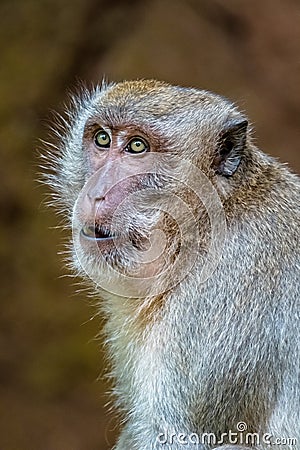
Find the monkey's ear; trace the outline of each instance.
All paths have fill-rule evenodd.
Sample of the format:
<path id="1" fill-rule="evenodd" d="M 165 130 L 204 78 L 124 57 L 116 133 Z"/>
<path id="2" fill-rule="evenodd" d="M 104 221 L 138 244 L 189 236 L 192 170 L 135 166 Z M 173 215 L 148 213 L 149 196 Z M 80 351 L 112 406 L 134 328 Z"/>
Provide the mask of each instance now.
<path id="1" fill-rule="evenodd" d="M 219 137 L 216 156 L 215 157 L 213 166 L 218 174 L 228 177 L 234 174 L 240 164 L 241 158 L 246 141 L 246 136 L 248 121 L 244 119 L 240 120 L 232 121 L 226 124 Z"/>

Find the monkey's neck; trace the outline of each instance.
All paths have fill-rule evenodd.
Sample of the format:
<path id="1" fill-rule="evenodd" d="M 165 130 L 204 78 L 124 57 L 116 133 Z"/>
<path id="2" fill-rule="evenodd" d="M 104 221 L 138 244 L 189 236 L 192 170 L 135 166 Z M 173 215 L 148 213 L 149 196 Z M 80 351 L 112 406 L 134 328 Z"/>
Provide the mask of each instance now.
<path id="1" fill-rule="evenodd" d="M 126 298 L 106 293 L 102 295 L 103 303 L 102 307 L 107 318 L 107 323 L 105 329 L 109 336 L 112 333 L 116 332 L 122 334 L 123 330 L 126 335 L 135 337 L 139 334 L 144 333 L 145 328 L 152 325 L 150 324 L 157 319 L 163 306 L 167 296 L 166 292 L 153 297 L 137 298 Z"/>

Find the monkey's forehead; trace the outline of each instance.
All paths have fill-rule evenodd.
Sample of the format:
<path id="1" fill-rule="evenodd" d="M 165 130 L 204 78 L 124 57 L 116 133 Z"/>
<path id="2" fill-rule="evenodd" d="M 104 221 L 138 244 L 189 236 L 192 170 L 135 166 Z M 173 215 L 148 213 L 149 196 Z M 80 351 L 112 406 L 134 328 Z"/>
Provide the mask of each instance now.
<path id="1" fill-rule="evenodd" d="M 93 100 L 94 112 L 99 118 L 108 123 L 133 122 L 140 119 L 153 120 L 162 118 L 165 120 L 168 118 L 181 120 L 189 116 L 190 119 L 207 119 L 211 118 L 215 120 L 230 116 L 230 114 L 236 115 L 238 112 L 235 106 L 226 99 L 218 95 L 208 91 L 169 85 L 164 82 L 153 80 L 137 80 L 135 81 L 126 81 L 105 86 L 99 91 Z"/>

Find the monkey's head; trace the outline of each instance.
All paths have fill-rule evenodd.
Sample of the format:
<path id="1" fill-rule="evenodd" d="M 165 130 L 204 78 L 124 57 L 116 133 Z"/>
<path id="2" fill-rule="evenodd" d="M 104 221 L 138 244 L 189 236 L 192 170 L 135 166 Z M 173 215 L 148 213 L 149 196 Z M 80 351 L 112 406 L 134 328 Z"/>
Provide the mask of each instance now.
<path id="1" fill-rule="evenodd" d="M 172 86 L 165 83 L 151 80 L 143 80 L 104 85 L 91 92 L 84 91 L 79 98 L 75 98 L 63 135 L 51 183 L 57 194 L 60 203 L 72 221 L 75 265 L 82 269 L 100 286 L 119 295 L 139 297 L 150 293 L 154 286 L 160 291 L 179 281 L 182 276 L 182 266 L 187 273 L 200 254 L 208 254 L 212 239 L 209 232 L 216 225 L 220 241 L 220 230 L 226 228 L 222 208 L 227 195 L 239 185 L 244 171 L 243 161 L 247 156 L 247 120 L 233 105 L 223 98 L 209 92 Z"/>

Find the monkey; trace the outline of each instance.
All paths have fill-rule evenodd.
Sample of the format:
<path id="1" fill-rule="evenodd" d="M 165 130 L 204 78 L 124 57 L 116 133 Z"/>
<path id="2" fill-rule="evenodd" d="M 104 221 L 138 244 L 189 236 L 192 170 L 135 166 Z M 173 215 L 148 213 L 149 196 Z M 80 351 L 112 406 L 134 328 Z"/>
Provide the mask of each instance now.
<path id="1" fill-rule="evenodd" d="M 177 86 L 153 79 L 102 84 L 91 90 L 84 89 L 74 100 L 63 126 L 56 152 L 52 152 L 48 182 L 53 189 L 55 203 L 72 229 L 71 257 L 75 273 L 88 280 L 101 300 L 100 307 L 106 321 L 104 329 L 111 366 L 117 407 L 123 416 L 123 427 L 115 450 L 150 450 L 267 449 L 272 444 L 279 450 L 300 448 L 299 285 L 299 206 L 300 180 L 286 166 L 256 147 L 248 117 L 229 100 L 209 91 Z"/>

